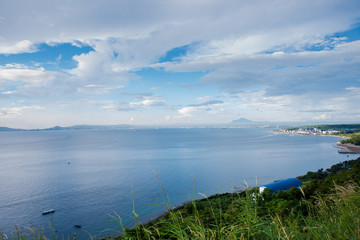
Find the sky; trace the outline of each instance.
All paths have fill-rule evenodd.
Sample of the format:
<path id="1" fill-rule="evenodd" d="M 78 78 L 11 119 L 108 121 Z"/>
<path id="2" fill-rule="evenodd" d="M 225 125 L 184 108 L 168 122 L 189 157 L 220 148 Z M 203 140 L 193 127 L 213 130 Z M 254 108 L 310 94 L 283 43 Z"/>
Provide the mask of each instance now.
<path id="1" fill-rule="evenodd" d="M 244 118 L 255 121 L 297 122 L 310 121 L 321 123 L 326 122 L 360 122 L 360 0 L 354 0 L 197 0 L 13 0 L 1 0 L 0 5 L 0 127 L 41 128 L 86 124 L 97 125 L 125 124 L 165 126 L 195 124 L 200 125 L 229 123 L 234 120 Z"/>

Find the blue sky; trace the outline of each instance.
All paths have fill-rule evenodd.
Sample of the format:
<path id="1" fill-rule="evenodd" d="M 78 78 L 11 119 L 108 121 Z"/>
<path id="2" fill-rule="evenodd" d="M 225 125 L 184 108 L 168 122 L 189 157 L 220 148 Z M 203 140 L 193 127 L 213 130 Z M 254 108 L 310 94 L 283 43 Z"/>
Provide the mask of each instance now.
<path id="1" fill-rule="evenodd" d="M 94 1 L 63 1 L 16 0 L 2 2 L 0 9 L 0 126 L 23 128 L 43 128 L 57 125 L 66 126 L 81 124 L 126 124 L 167 126 L 197 124 L 223 124 L 242 117 L 255 121 L 302 122 L 360 122 L 360 2 L 356 0 L 296 0 L 292 1 L 280 0 L 271 1 L 263 0 L 230 0 L 225 3 L 219 0 L 201 1 L 122 0 Z"/>

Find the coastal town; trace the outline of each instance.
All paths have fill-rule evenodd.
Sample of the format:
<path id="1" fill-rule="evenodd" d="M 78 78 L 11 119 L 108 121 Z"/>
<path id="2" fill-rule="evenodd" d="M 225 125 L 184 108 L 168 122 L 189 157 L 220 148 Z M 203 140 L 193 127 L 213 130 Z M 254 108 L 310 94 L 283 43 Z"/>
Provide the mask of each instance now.
<path id="1" fill-rule="evenodd" d="M 280 133 L 292 134 L 309 135 L 321 135 L 343 137 L 345 139 L 336 144 L 334 147 L 342 149 L 338 151 L 341 154 L 360 154 L 360 134 L 359 136 L 360 128 L 360 124 L 348 124 L 350 125 L 344 124 L 339 124 L 337 125 L 327 125 L 307 126 L 303 127 L 282 129 L 274 131 Z"/>
<path id="2" fill-rule="evenodd" d="M 323 129 L 315 128 L 295 128 L 291 129 L 281 129 L 276 132 L 278 132 L 292 134 L 311 135 L 331 135 L 336 134 L 341 132 L 341 131 L 333 129 L 321 130 Z"/>

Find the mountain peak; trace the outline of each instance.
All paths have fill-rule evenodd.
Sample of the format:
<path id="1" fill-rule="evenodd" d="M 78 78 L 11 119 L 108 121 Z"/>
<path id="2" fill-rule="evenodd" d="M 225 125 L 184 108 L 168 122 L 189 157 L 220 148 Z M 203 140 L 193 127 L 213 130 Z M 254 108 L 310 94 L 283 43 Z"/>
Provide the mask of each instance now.
<path id="1" fill-rule="evenodd" d="M 245 118 L 239 118 L 241 119 L 233 120 L 232 123 L 235 124 L 249 124 L 254 123 L 254 122 Z"/>

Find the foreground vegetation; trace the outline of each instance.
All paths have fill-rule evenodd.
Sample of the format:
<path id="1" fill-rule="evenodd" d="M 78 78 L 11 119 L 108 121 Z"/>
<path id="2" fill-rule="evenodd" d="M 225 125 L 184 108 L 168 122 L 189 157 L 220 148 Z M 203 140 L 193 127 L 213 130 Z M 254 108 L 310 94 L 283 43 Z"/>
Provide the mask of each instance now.
<path id="1" fill-rule="evenodd" d="M 356 145 L 360 145 L 360 133 L 354 133 L 350 136 L 349 137 L 351 138 L 340 141 L 340 143 L 344 144 L 348 144 L 348 143 Z"/>
<path id="2" fill-rule="evenodd" d="M 333 166 L 325 171 L 321 169 L 316 172 L 310 172 L 298 178 L 307 183 L 302 189 L 293 188 L 287 191 L 280 191 L 272 194 L 269 189 L 260 196 L 257 189 L 247 190 L 243 192 L 216 195 L 198 201 L 194 201 L 176 210 L 169 208 L 169 212 L 162 218 L 146 224 L 141 224 L 132 229 L 124 229 L 123 235 L 114 239 L 360 239 L 360 159 L 348 161 Z"/>
<path id="3" fill-rule="evenodd" d="M 145 224 L 141 224 L 137 215 L 134 210 L 134 218 L 137 225 L 134 229 L 125 229 L 120 226 L 119 236 L 115 238 L 107 238 L 112 240 L 131 239 L 360 239 L 360 158 L 337 164 L 326 170 L 320 169 L 316 172 L 309 172 L 305 175 L 297 178 L 305 183 L 302 189 L 294 188 L 287 191 L 281 191 L 274 193 L 267 189 L 260 195 L 257 189 L 251 189 L 241 192 L 219 194 L 189 203 L 177 209 L 172 209 L 168 201 L 163 202 L 168 208 L 168 213 L 159 219 Z M 48 238 L 34 230 L 30 229 L 32 235 L 22 236 L 17 230 L 12 239 L 57 239 L 55 235 Z M 120 216 L 113 216 L 122 227 Z M 0 234 L 0 240 L 9 239 Z M 167 199 L 166 193 L 163 192 L 164 199 Z"/>

